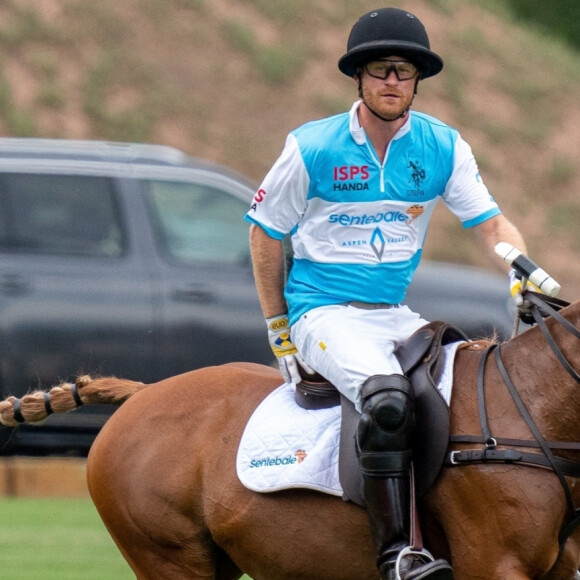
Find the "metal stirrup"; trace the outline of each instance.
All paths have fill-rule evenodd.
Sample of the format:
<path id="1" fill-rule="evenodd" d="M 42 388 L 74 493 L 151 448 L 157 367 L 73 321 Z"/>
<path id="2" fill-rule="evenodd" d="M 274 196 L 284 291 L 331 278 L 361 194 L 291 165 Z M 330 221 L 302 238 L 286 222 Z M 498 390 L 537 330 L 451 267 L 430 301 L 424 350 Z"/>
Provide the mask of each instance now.
<path id="1" fill-rule="evenodd" d="M 396 580 L 403 580 L 400 574 L 400 568 L 403 558 L 410 556 L 416 556 L 423 559 L 424 563 L 430 562 L 434 562 L 435 560 L 431 553 L 424 548 L 418 549 L 408 546 L 399 552 L 396 561 L 395 566 Z"/>

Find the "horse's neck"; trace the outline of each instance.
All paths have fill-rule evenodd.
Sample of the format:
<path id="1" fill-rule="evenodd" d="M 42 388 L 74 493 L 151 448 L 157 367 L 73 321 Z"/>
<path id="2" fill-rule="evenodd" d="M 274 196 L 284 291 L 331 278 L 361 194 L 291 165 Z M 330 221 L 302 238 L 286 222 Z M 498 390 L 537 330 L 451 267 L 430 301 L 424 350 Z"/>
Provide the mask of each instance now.
<path id="1" fill-rule="evenodd" d="M 539 328 L 534 327 L 500 347 L 506 369 L 518 392 L 546 438 L 580 440 L 580 406 L 579 402 L 580 385 L 565 369 L 563 365 L 558 359 Z M 567 331 L 554 320 L 548 319 L 546 323 L 556 343 L 572 367 L 580 374 L 580 340 Z M 567 319 L 577 327 L 580 322 L 580 303 L 577 302 L 563 311 Z"/>

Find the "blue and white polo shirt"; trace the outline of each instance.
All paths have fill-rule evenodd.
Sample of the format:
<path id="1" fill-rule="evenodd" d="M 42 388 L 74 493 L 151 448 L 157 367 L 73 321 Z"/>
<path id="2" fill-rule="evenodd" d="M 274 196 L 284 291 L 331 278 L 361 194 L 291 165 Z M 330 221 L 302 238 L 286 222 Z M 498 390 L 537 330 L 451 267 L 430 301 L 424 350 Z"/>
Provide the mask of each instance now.
<path id="1" fill-rule="evenodd" d="M 260 226 L 271 238 L 280 239 L 290 233 L 294 252 L 294 262 L 285 291 L 291 324 L 311 308 L 356 300 L 371 303 L 401 303 L 420 259 L 430 217 L 440 198 L 466 227 L 473 227 L 501 212 L 483 183 L 470 147 L 456 130 L 425 114 L 413 112 L 389 144 L 382 164 L 357 119 L 358 101 L 349 112 L 306 124 L 289 134 L 283 152 L 264 179 L 245 218 Z"/>

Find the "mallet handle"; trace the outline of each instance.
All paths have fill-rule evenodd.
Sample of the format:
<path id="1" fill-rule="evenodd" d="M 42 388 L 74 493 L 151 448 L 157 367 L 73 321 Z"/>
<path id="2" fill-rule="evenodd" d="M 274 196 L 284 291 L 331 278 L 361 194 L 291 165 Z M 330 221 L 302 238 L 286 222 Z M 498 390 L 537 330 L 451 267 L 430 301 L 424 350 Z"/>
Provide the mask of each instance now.
<path id="1" fill-rule="evenodd" d="M 499 242 L 495 247 L 495 252 L 507 263 L 524 277 L 541 290 L 547 296 L 554 297 L 560 292 L 561 285 L 542 269 L 519 250 L 510 244 L 505 242 Z"/>

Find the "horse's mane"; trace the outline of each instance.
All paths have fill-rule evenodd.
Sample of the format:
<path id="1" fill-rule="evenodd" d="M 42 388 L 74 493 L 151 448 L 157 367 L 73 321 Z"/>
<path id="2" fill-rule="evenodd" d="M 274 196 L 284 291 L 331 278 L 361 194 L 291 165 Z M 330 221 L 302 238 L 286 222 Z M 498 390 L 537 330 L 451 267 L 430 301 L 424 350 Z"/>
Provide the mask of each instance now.
<path id="1" fill-rule="evenodd" d="M 459 345 L 457 349 L 472 350 L 481 351 L 486 349 L 492 345 L 498 343 L 498 341 L 495 337 L 491 339 L 487 338 L 470 341 L 467 341 Z"/>
<path id="2" fill-rule="evenodd" d="M 20 399 L 11 395 L 0 403 L 0 423 L 7 426 L 16 426 L 21 423 L 37 423 L 43 421 L 52 413 L 66 413 L 84 404 L 110 404 L 119 405 L 148 385 L 139 382 L 111 377 L 93 378 L 87 375 L 78 377 L 74 383 L 62 383 L 47 390 L 36 390 L 27 394 Z"/>

